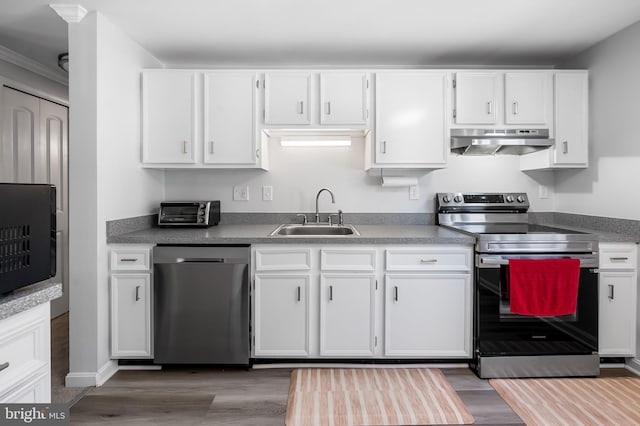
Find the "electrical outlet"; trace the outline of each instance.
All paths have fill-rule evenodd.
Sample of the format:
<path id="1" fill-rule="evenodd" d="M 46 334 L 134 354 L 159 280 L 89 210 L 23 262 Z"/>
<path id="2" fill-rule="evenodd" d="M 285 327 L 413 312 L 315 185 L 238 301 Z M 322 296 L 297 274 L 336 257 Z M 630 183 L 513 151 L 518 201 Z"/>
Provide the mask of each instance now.
<path id="1" fill-rule="evenodd" d="M 249 199 L 249 187 L 246 185 L 240 185 L 238 186 L 234 186 L 233 189 L 233 200 L 236 201 L 248 201 Z"/>
<path id="2" fill-rule="evenodd" d="M 547 199 L 549 195 L 548 192 L 548 187 L 545 185 L 539 185 L 539 198 L 542 199 Z"/>
<path id="3" fill-rule="evenodd" d="M 273 187 L 271 186 L 263 186 L 262 189 L 262 197 L 263 201 L 272 201 L 273 199 Z"/>
<path id="4" fill-rule="evenodd" d="M 418 200 L 419 198 L 419 187 L 416 185 L 414 185 L 409 187 L 409 199 L 412 200 Z"/>

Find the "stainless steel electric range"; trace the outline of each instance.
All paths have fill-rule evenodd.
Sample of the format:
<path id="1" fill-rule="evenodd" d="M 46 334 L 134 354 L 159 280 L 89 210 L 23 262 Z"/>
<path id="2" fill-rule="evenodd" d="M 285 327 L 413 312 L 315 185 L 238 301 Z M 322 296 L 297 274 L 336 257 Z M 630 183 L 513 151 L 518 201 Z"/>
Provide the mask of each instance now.
<path id="1" fill-rule="evenodd" d="M 598 242 L 594 235 L 529 223 L 528 210 L 530 205 L 526 193 L 438 193 L 436 197 L 437 219 L 438 224 L 475 237 L 474 354 L 471 366 L 480 378 L 594 376 L 599 375 L 598 336 Z M 522 315 L 511 312 L 511 297 L 509 289 L 509 259 L 554 259 L 559 258 L 579 259 L 580 269 L 575 313 L 551 316 Z"/>

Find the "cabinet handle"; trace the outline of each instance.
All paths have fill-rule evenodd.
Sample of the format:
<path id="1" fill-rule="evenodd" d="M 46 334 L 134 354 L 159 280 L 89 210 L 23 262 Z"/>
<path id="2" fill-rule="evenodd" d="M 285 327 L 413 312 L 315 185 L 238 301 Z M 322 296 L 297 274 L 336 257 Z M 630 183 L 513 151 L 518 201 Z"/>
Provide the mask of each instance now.
<path id="1" fill-rule="evenodd" d="M 123 258 L 119 260 L 122 262 L 133 262 L 137 261 L 137 258 Z"/>
<path id="2" fill-rule="evenodd" d="M 398 286 L 394 286 L 394 301 L 398 301 Z"/>
<path id="3" fill-rule="evenodd" d="M 2 371 L 9 367 L 10 365 L 10 363 L 8 362 L 4 362 L 6 363 L 0 364 L 0 371 Z"/>
<path id="4" fill-rule="evenodd" d="M 492 102 L 490 101 L 488 102 L 487 103 L 487 114 L 490 115 L 492 114 Z"/>
<path id="5" fill-rule="evenodd" d="M 329 300 L 332 301 L 333 299 L 333 286 L 329 286 Z"/>
<path id="6" fill-rule="evenodd" d="M 256 149 L 256 158 L 259 159 L 260 157 L 260 149 Z"/>
<path id="7" fill-rule="evenodd" d="M 331 101 L 327 102 L 327 115 L 331 115 L 331 102 L 329 102 Z"/>
<path id="8" fill-rule="evenodd" d="M 568 154 L 568 141 L 563 141 L 563 154 Z"/>
<path id="9" fill-rule="evenodd" d="M 301 288 L 299 285 L 297 288 L 297 301 L 300 302 L 301 300 Z"/>
<path id="10" fill-rule="evenodd" d="M 183 154 L 187 154 L 187 141 L 183 141 Z"/>
<path id="11" fill-rule="evenodd" d="M 513 102 L 513 115 L 517 115 L 518 113 L 518 102 L 516 101 L 517 102 Z"/>
<path id="12" fill-rule="evenodd" d="M 435 258 L 431 259 L 422 259 L 421 258 L 420 263 L 436 263 L 438 260 Z"/>
<path id="13" fill-rule="evenodd" d="M 136 286 L 135 295 L 135 301 L 139 301 L 140 300 L 140 296 L 139 292 L 140 290 L 140 286 Z"/>
<path id="14" fill-rule="evenodd" d="M 386 141 L 382 141 L 382 153 L 385 154 L 386 154 Z"/>
<path id="15" fill-rule="evenodd" d="M 610 261 L 627 261 L 630 259 L 627 257 L 610 257 Z"/>
<path id="16" fill-rule="evenodd" d="M 214 154 L 214 141 L 210 141 L 209 146 L 209 152 L 210 154 Z"/>
<path id="17" fill-rule="evenodd" d="M 300 101 L 299 104 L 299 114 L 304 114 L 304 101 Z"/>
<path id="18" fill-rule="evenodd" d="M 608 285 L 609 290 L 609 294 L 608 296 L 609 300 L 614 300 L 614 285 Z"/>

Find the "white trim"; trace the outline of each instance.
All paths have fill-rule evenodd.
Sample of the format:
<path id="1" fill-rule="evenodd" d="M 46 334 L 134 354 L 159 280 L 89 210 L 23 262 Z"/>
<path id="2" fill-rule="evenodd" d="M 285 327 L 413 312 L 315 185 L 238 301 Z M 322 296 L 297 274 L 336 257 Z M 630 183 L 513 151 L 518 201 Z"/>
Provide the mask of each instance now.
<path id="1" fill-rule="evenodd" d="M 117 362 L 113 360 L 109 360 L 97 372 L 86 372 L 68 373 L 65 379 L 65 387 L 97 387 L 103 384 L 114 374 L 118 371 L 118 366 Z"/>
<path id="2" fill-rule="evenodd" d="M 157 371 L 162 370 L 162 365 L 136 365 L 130 364 L 132 365 L 120 365 L 118 366 L 118 370 L 136 370 L 134 371 L 143 370 L 150 370 Z"/>
<path id="3" fill-rule="evenodd" d="M 413 364 L 409 363 L 405 364 L 375 364 L 329 363 L 275 363 L 273 364 L 253 364 L 251 369 L 280 369 L 303 368 L 342 368 L 365 369 L 373 369 L 371 368 L 384 369 L 413 368 L 461 368 L 469 369 L 468 363 L 461 364 L 457 363 L 443 364 L 439 363 L 427 364 L 423 363 L 419 364 Z"/>
<path id="4" fill-rule="evenodd" d="M 68 77 L 62 70 L 58 71 L 57 68 L 51 68 L 41 63 L 20 54 L 3 46 L 0 46 L 0 60 L 2 60 L 42 76 L 50 80 L 54 81 L 63 85 L 68 86 Z"/>
<path id="5" fill-rule="evenodd" d="M 632 358 L 626 362 L 626 369 L 630 371 L 639 376 L 640 376 L 640 359 L 636 358 Z"/>
<path id="6" fill-rule="evenodd" d="M 82 6 L 78 4 L 50 4 L 49 6 L 66 22 L 69 24 L 72 23 L 80 23 L 87 13 L 87 9 Z"/>

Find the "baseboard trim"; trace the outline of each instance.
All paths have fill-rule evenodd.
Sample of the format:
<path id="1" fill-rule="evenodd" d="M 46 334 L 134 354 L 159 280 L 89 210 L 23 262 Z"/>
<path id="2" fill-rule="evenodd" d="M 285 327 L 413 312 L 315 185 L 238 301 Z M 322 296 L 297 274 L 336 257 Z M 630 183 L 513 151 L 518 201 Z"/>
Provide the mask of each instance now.
<path id="1" fill-rule="evenodd" d="M 633 358 L 629 360 L 626 363 L 625 367 L 630 371 L 639 376 L 640 376 L 640 359 L 637 358 Z"/>
<path id="2" fill-rule="evenodd" d="M 65 379 L 65 387 L 98 387 L 105 383 L 109 378 L 118 371 L 118 363 L 112 360 L 108 360 L 97 372 L 78 372 L 68 373 Z"/>

